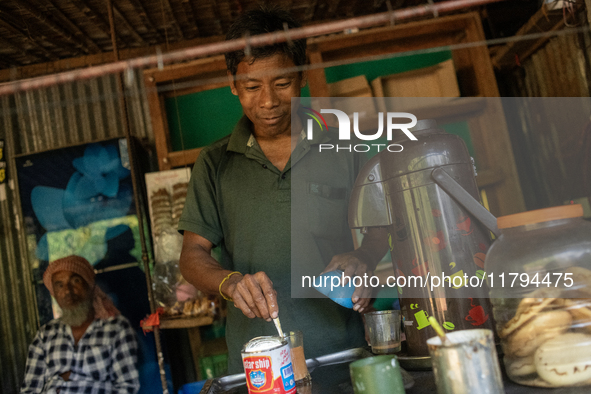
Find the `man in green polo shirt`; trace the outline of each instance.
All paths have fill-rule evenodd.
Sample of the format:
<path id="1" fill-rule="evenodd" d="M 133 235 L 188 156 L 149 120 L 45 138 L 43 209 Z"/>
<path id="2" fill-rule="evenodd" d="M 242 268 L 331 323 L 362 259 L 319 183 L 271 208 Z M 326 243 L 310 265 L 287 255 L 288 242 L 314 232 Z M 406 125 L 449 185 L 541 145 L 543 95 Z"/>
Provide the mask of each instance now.
<path id="1" fill-rule="evenodd" d="M 326 298 L 291 298 L 293 273 L 313 271 L 315 275 L 340 267 L 349 276 L 371 273 L 385 252 L 383 242 L 369 236 L 355 252 L 347 224 L 348 194 L 363 163 L 352 154 L 319 155 L 314 146 L 336 137 L 329 132 L 315 132 L 311 142 L 302 136 L 303 125 L 299 116 L 292 116 L 292 97 L 298 97 L 306 82 L 306 72 L 292 70 L 306 64 L 306 41 L 298 40 L 294 42 L 250 49 L 248 56 L 242 51 L 230 52 L 226 57 L 232 93 L 240 100 L 244 114 L 230 135 L 203 149 L 193 169 L 185 208 L 178 227 L 184 236 L 180 265 L 183 276 L 206 294 L 220 294 L 230 301 L 227 315 L 226 338 L 229 350 L 229 372 L 242 372 L 240 350 L 245 343 L 256 336 L 277 334 L 270 319 L 280 316 L 284 330 L 303 330 L 306 356 L 313 357 L 364 345 L 363 325 L 360 314 L 369 306 L 369 289 L 358 288 L 353 295 L 354 310 L 345 308 Z M 227 39 L 241 38 L 247 33 L 252 36 L 301 26 L 287 12 L 274 8 L 258 8 L 239 17 L 227 33 Z M 211 257 L 212 248 L 219 245 L 221 249 L 220 263 Z"/>

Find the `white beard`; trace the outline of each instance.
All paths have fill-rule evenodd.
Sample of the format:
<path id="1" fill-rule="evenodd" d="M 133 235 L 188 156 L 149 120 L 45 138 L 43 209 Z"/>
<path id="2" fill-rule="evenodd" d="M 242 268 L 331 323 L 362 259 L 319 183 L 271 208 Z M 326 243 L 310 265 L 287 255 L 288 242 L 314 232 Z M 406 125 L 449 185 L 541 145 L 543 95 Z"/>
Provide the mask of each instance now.
<path id="1" fill-rule="evenodd" d="M 90 311 L 92 310 L 92 299 L 88 298 L 77 305 L 71 308 L 67 309 L 62 308 L 62 315 L 59 319 L 65 324 L 74 327 L 80 326 L 88 319 Z"/>

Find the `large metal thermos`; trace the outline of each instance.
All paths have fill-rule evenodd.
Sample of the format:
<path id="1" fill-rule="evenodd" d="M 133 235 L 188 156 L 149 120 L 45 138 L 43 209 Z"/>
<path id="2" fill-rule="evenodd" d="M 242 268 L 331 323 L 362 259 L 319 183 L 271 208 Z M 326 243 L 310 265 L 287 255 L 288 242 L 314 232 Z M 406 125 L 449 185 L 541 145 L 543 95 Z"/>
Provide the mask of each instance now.
<path id="1" fill-rule="evenodd" d="M 403 146 L 402 152 L 381 151 L 364 166 L 357 179 L 351 197 L 349 208 L 349 224 L 351 228 L 387 227 L 393 267 L 398 282 L 406 286 L 398 286 L 401 309 L 403 314 L 408 357 L 424 357 L 429 355 L 426 340 L 435 335 L 427 318 L 433 315 L 448 332 L 474 328 L 493 328 L 492 315 L 485 281 L 478 281 L 484 274 L 484 257 L 491 243 L 490 233 L 483 223 L 492 230 L 496 229 L 496 219 L 480 205 L 473 162 L 462 139 L 439 128 L 434 120 L 420 120 L 412 131 L 417 140 L 392 141 Z M 466 278 L 472 278 L 471 283 L 466 283 Z"/>

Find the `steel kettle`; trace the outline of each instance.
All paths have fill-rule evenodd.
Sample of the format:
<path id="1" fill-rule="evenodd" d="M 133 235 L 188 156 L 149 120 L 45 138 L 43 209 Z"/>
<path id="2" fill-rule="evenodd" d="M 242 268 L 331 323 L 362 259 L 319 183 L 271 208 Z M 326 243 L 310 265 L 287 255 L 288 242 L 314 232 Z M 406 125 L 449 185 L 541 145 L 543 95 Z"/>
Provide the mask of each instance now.
<path id="1" fill-rule="evenodd" d="M 491 243 L 490 230 L 496 232 L 496 218 L 480 205 L 473 161 L 463 140 L 438 128 L 435 120 L 420 120 L 412 130 L 417 140 L 392 141 L 404 147 L 401 152 L 382 151 L 372 158 L 362 169 L 353 188 L 349 205 L 349 224 L 350 228 L 387 227 L 394 272 L 399 284 L 398 288 L 406 338 L 408 356 L 428 357 L 427 339 L 436 335 L 427 318 L 433 315 L 447 331 L 475 328 L 493 328 L 491 308 L 487 295 L 488 291 L 484 282 L 484 257 Z M 470 287 L 466 286 L 466 278 L 476 278 Z M 439 286 L 433 288 L 434 275 L 438 278 Z"/>

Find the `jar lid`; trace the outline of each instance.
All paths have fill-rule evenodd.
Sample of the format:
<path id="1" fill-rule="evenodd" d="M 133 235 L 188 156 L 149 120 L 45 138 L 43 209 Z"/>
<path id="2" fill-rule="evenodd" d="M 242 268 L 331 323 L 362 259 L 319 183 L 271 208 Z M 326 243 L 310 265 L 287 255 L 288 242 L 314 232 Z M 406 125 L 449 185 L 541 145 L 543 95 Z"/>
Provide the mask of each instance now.
<path id="1" fill-rule="evenodd" d="M 510 228 L 524 225 L 556 220 L 580 217 L 583 217 L 583 209 L 581 204 L 570 204 L 572 205 L 567 205 L 528 211 L 520 213 L 498 217 L 497 220 L 497 225 L 499 229 Z"/>

